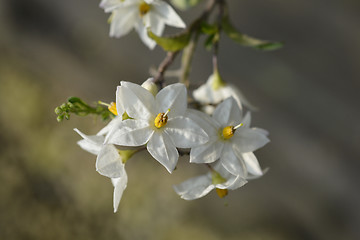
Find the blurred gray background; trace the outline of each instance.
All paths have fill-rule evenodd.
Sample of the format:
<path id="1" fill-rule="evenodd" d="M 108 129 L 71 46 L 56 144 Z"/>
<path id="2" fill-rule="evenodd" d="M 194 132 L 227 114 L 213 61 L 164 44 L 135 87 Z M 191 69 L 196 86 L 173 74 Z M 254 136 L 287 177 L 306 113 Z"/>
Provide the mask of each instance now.
<path id="1" fill-rule="evenodd" d="M 100 100 L 108 102 L 115 100 L 115 88 L 121 80 L 141 83 L 147 78 L 150 66 L 157 66 L 164 56 L 164 52 L 158 47 L 153 51 L 149 51 L 134 32 L 121 39 L 108 38 L 107 15 L 98 6 L 98 0 L 1 0 L 0 5 L 0 239 L 236 239 L 250 240 L 269 239 L 360 239 L 359 143 L 360 137 L 359 87 L 360 65 L 360 0 L 315 0 L 311 1 L 281 0 L 229 0 L 230 12 L 235 25 L 243 32 L 260 38 L 285 41 L 286 45 L 282 50 L 265 53 L 242 47 L 223 37 L 220 46 L 220 70 L 225 80 L 236 84 L 253 104 L 259 107 L 260 111 L 253 113 L 253 125 L 270 130 L 271 143 L 256 153 L 262 166 L 271 168 L 266 175 L 229 194 L 225 199 L 219 199 L 214 192 L 199 200 L 189 202 L 180 199 L 173 191 L 171 186 L 205 171 L 201 167 L 189 165 L 186 157 L 181 158 L 178 169 L 172 176 L 146 153 L 128 161 L 126 168 L 130 179 L 117 214 L 112 213 L 112 186 L 109 180 L 95 172 L 95 157 L 79 148 L 75 142 L 81 138 L 71 129 L 76 128 L 93 135 L 103 126 L 102 120 L 91 117 L 83 118 L 73 116 L 71 120 L 57 123 L 54 108 L 64 102 L 68 96 L 78 96 L 89 102 Z M 204 82 L 211 73 L 211 54 L 203 49 L 201 39 L 194 61 L 191 80 L 196 83 Z M 178 12 L 188 23 L 197 16 L 202 5 L 188 12 Z"/>

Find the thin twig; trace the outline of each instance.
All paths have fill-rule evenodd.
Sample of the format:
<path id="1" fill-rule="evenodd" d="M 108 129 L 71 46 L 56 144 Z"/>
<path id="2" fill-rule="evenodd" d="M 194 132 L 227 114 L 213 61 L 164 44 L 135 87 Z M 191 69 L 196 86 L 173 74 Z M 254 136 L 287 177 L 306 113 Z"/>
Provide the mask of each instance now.
<path id="1" fill-rule="evenodd" d="M 172 63 L 176 57 L 179 52 L 180 51 L 177 51 L 173 52 L 167 52 L 167 56 L 165 58 L 160 64 L 157 71 L 157 75 L 154 78 L 154 83 L 159 84 L 161 89 L 162 87 L 163 89 L 164 81 L 164 74 L 167 69 Z"/>

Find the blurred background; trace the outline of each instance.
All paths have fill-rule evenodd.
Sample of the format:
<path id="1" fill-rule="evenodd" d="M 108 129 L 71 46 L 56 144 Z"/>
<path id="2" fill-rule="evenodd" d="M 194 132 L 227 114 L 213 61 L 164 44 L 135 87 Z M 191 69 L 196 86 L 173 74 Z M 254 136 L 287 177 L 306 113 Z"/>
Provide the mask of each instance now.
<path id="1" fill-rule="evenodd" d="M 272 52 L 261 52 L 239 46 L 223 37 L 220 46 L 220 70 L 225 80 L 236 84 L 250 101 L 261 109 L 253 114 L 253 125 L 269 130 L 272 142 L 256 153 L 262 166 L 271 168 L 266 175 L 221 199 L 213 192 L 198 201 L 183 201 L 175 194 L 171 186 L 206 171 L 200 167 L 192 165 L 189 171 L 188 157 L 181 158 L 178 170 L 172 175 L 146 154 L 136 156 L 127 163 L 129 182 L 117 213 L 113 214 L 112 201 L 113 187 L 108 179 L 95 172 L 95 157 L 79 148 L 76 143 L 80 138 L 72 129 L 76 127 L 88 134 L 94 134 L 104 125 L 99 118 L 72 116 L 71 120 L 57 123 L 54 108 L 64 102 L 70 96 L 78 96 L 89 102 L 100 100 L 107 102 L 115 100 L 115 89 L 121 80 L 142 83 L 149 75 L 149 67 L 158 65 L 166 54 L 158 47 L 152 52 L 145 47 L 134 32 L 121 39 L 108 38 L 107 15 L 98 6 L 100 0 L 1 0 L 0 8 L 0 239 L 237 239 L 249 240 L 268 239 L 360 239 L 360 158 L 359 90 L 360 62 L 360 2 L 356 0 L 315 0 L 311 1 L 283 0 L 228 0 L 234 25 L 243 32 L 259 38 L 285 41 L 284 49 Z M 210 53 L 203 49 L 201 39 L 194 61 L 191 80 L 196 83 L 203 83 L 212 72 Z M 187 12 L 178 11 L 188 24 L 201 10 L 201 5 Z M 180 66 L 178 60 L 172 68 Z"/>

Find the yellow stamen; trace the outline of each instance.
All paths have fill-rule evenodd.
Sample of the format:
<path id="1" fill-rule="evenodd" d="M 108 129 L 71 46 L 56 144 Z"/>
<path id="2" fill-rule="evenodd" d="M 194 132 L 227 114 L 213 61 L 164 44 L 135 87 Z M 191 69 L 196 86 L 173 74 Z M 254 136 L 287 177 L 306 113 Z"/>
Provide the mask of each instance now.
<path id="1" fill-rule="evenodd" d="M 100 104 L 108 107 L 108 110 L 115 115 L 118 115 L 116 107 L 116 103 L 115 102 L 111 102 L 110 104 L 100 101 L 98 101 L 98 104 Z"/>
<path id="2" fill-rule="evenodd" d="M 241 122 L 240 124 L 234 127 L 235 126 L 228 126 L 223 129 L 222 134 L 225 140 L 226 138 L 226 140 L 229 139 L 234 136 L 235 130 L 244 125 Z"/>
<path id="3" fill-rule="evenodd" d="M 146 2 L 142 1 L 139 6 L 139 13 L 141 17 L 142 17 L 147 14 L 150 10 L 151 9 L 151 5 L 147 4 Z"/>
<path id="4" fill-rule="evenodd" d="M 225 197 L 228 193 L 228 190 L 226 189 L 222 189 L 216 188 L 216 192 L 220 198 L 221 198 Z"/>
<path id="5" fill-rule="evenodd" d="M 108 105 L 108 110 L 115 115 L 118 115 L 117 111 L 116 104 L 115 102 L 111 102 L 109 106 Z"/>
<path id="6" fill-rule="evenodd" d="M 155 119 L 154 122 L 155 127 L 160 128 L 166 125 L 168 118 L 167 114 L 170 112 L 170 109 L 168 109 L 167 112 L 163 113 L 159 113 Z"/>

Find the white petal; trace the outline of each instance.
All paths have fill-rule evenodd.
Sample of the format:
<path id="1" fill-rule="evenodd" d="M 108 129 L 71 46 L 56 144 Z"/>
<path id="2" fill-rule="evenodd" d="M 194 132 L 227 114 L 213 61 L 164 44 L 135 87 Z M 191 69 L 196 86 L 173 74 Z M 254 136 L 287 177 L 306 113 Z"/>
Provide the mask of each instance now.
<path id="1" fill-rule="evenodd" d="M 233 179 L 231 179 L 231 183 L 230 181 L 228 185 L 227 184 L 227 189 L 234 190 L 241 187 L 245 185 L 248 181 L 239 175 L 237 176 Z M 216 187 L 220 188 L 223 186 L 218 186 Z"/>
<path id="2" fill-rule="evenodd" d="M 104 128 L 99 131 L 96 135 L 101 136 L 106 135 L 116 126 L 122 121 L 122 119 L 121 115 L 119 116 L 117 116 L 107 124 Z"/>
<path id="3" fill-rule="evenodd" d="M 186 88 L 184 84 L 176 83 L 177 84 L 173 84 L 169 85 L 161 90 L 156 96 L 156 102 L 157 110 L 160 114 L 160 112 L 165 112 L 169 109 L 171 110 L 170 111 L 168 115 L 170 119 L 171 118 L 178 116 L 183 116 L 185 113 L 187 106 L 187 95 Z"/>
<path id="4" fill-rule="evenodd" d="M 242 114 L 240 109 L 233 97 L 229 97 L 216 107 L 216 108 L 213 114 L 213 119 L 215 119 L 222 127 L 229 126 L 235 126 L 241 123 L 242 118 Z"/>
<path id="5" fill-rule="evenodd" d="M 155 131 L 148 143 L 147 145 L 147 149 L 150 154 L 161 164 L 171 173 L 175 168 L 176 167 L 179 155 L 177 150 L 176 148 L 169 137 L 165 132 Z"/>
<path id="6" fill-rule="evenodd" d="M 120 6 L 118 5 L 122 2 L 118 0 L 102 0 L 100 4 L 99 5 L 100 8 L 102 8 L 106 11 L 108 9 L 113 9 L 115 7 Z"/>
<path id="7" fill-rule="evenodd" d="M 267 130 L 259 128 L 250 128 L 254 131 L 255 131 L 260 134 L 267 136 L 269 135 L 269 132 Z"/>
<path id="8" fill-rule="evenodd" d="M 242 120 L 243 125 L 242 127 L 246 128 L 250 128 L 251 120 L 251 113 L 248 111 L 245 115 L 243 119 Z"/>
<path id="9" fill-rule="evenodd" d="M 137 120 L 129 119 L 124 121 L 123 121 L 115 128 L 109 133 L 105 140 L 106 143 L 114 144 L 118 145 L 127 146 L 140 146 L 145 144 L 148 142 L 154 131 L 149 126 L 149 122 L 142 120 Z"/>
<path id="10" fill-rule="evenodd" d="M 196 124 L 200 126 L 209 136 L 209 137 L 213 137 L 213 136 L 217 138 L 218 136 L 218 130 L 220 127 L 221 126 L 208 115 L 200 111 L 199 111 L 192 109 L 188 109 L 185 116 L 189 117 L 191 119 L 196 122 Z"/>
<path id="11" fill-rule="evenodd" d="M 102 2 L 98 5 L 106 11 L 104 12 L 111 12 L 115 10 L 116 9 L 122 8 L 124 7 L 128 7 L 132 5 L 137 9 L 137 5 L 136 1 L 130 1 L 112 0 L 102 0 Z M 136 8 L 135 6 L 136 4 Z"/>
<path id="12" fill-rule="evenodd" d="M 242 156 L 245 162 L 247 170 L 250 174 L 257 176 L 262 176 L 263 174 L 263 173 L 260 166 L 258 161 L 255 155 L 251 152 L 247 153 L 243 153 Z"/>
<path id="13" fill-rule="evenodd" d="M 215 187 L 221 189 L 228 189 L 233 190 L 238 188 L 241 187 L 247 183 L 247 180 L 239 175 L 235 176 L 236 175 L 232 175 L 231 179 L 230 177 L 226 182 L 220 184 L 216 184 Z"/>
<path id="14" fill-rule="evenodd" d="M 174 189 L 176 193 L 186 200 L 192 200 L 200 198 L 204 196 L 209 193 L 213 188 L 214 190 L 214 185 L 212 184 L 212 180 L 207 175 L 203 175 L 198 177 L 192 178 L 180 184 L 176 185 L 173 186 Z"/>
<path id="15" fill-rule="evenodd" d="M 77 129 L 75 127 L 74 131 L 75 131 L 84 139 L 77 142 L 80 147 L 84 149 L 84 150 L 96 155 L 99 153 L 105 139 L 103 136 L 91 135 L 86 135 Z"/>
<path id="16" fill-rule="evenodd" d="M 229 189 L 233 190 L 238 188 L 246 184 L 247 183 L 246 179 L 239 175 L 234 175 L 227 171 L 223 166 L 220 161 L 218 161 L 211 165 L 215 171 L 217 171 L 221 176 L 227 180 L 226 182 L 220 184 L 216 184 L 215 187 L 221 189 Z"/>
<path id="17" fill-rule="evenodd" d="M 149 37 L 147 33 L 147 29 L 142 20 L 143 19 L 140 19 L 136 22 L 135 27 L 135 28 L 138 33 L 140 38 L 147 47 L 152 50 L 153 49 L 155 48 L 156 44 L 156 42 Z"/>
<path id="18" fill-rule="evenodd" d="M 126 92 L 127 88 L 125 89 L 126 88 L 122 86 L 118 86 L 117 88 L 116 95 L 116 109 L 119 117 L 122 119 L 122 116 L 126 110 L 125 111 L 124 101 L 126 98 L 126 96 L 124 92 L 125 90 Z"/>
<path id="19" fill-rule="evenodd" d="M 170 5 L 163 1 L 159 1 L 158 4 L 156 4 L 152 5 L 154 9 L 154 13 L 158 14 L 166 24 L 172 26 L 180 28 L 185 28 L 186 26 L 185 24 L 180 17 Z"/>
<path id="20" fill-rule="evenodd" d="M 113 11 L 112 16 L 110 28 L 110 37 L 114 37 L 119 38 L 129 33 L 133 28 L 136 22 L 138 17 L 137 12 L 135 12 L 132 6 L 130 7 L 118 8 Z"/>
<path id="21" fill-rule="evenodd" d="M 102 145 L 101 143 L 101 145 L 97 144 L 95 144 L 92 142 L 90 142 L 84 139 L 80 140 L 77 143 L 82 149 L 86 151 L 95 155 L 96 155 L 100 152 Z"/>
<path id="22" fill-rule="evenodd" d="M 236 176 L 239 175 L 244 178 L 245 178 L 246 174 L 246 168 L 245 164 L 242 159 L 240 159 L 235 155 L 231 146 L 231 144 L 226 144 L 224 147 L 222 154 L 220 158 L 220 161 L 224 168 L 232 174 Z"/>
<path id="23" fill-rule="evenodd" d="M 240 107 L 242 109 L 241 104 L 245 105 L 247 108 L 253 111 L 257 111 L 259 109 L 248 101 L 248 100 L 240 90 L 235 85 L 229 84 L 228 84 L 228 86 L 231 90 L 231 97 L 232 95 Z"/>
<path id="24" fill-rule="evenodd" d="M 264 175 L 268 172 L 269 168 L 266 168 L 262 170 L 262 175 L 255 175 L 248 173 L 247 177 L 246 178 L 247 180 L 251 180 L 259 178 Z"/>
<path id="25" fill-rule="evenodd" d="M 171 119 L 168 121 L 164 130 L 170 137 L 176 147 L 183 148 L 189 148 L 197 146 L 206 143 L 209 139 L 209 138 L 205 131 L 193 121 L 189 118 L 183 117 L 177 117 Z"/>
<path id="26" fill-rule="evenodd" d="M 191 148 L 190 155 L 190 162 L 193 163 L 210 163 L 215 161 L 219 159 L 223 150 L 224 143 L 217 141 L 212 141 L 202 145 Z"/>
<path id="27" fill-rule="evenodd" d="M 198 89 L 194 90 L 193 93 L 194 99 L 202 103 L 208 104 L 206 103 L 212 103 L 216 104 L 224 100 L 223 93 L 222 91 L 217 90 L 213 90 L 212 85 L 213 79 L 214 81 L 214 76 L 212 75 L 210 75 L 206 83 L 206 84 L 201 85 Z"/>
<path id="28" fill-rule="evenodd" d="M 102 175 L 111 178 L 121 177 L 123 173 L 123 171 L 124 165 L 118 151 L 114 146 L 110 144 L 106 144 L 107 145 L 104 145 L 99 154 L 97 157 L 96 164 L 96 170 Z"/>
<path id="29" fill-rule="evenodd" d="M 118 178 L 113 178 L 111 179 L 114 186 L 113 201 L 114 212 L 117 212 L 120 201 L 122 197 L 123 193 L 127 186 L 128 178 L 126 173 L 124 169 L 124 171 L 122 177 Z"/>
<path id="30" fill-rule="evenodd" d="M 117 95 L 117 103 L 121 102 L 129 116 L 136 119 L 140 119 L 147 120 L 153 117 L 154 112 L 155 100 L 154 96 L 150 92 L 139 85 L 130 82 L 122 81 L 121 84 L 121 88 L 120 95 Z"/>
<path id="31" fill-rule="evenodd" d="M 235 145 L 233 146 L 237 148 L 235 149 L 241 153 L 252 152 L 262 147 L 270 141 L 263 133 L 252 129 L 246 128 L 241 128 L 237 129 L 234 135 L 231 140 Z"/>
<path id="32" fill-rule="evenodd" d="M 153 14 L 149 14 L 149 23 L 151 30 L 155 35 L 160 36 L 161 36 L 164 30 L 165 26 L 164 20 L 163 22 L 157 15 Z"/>

